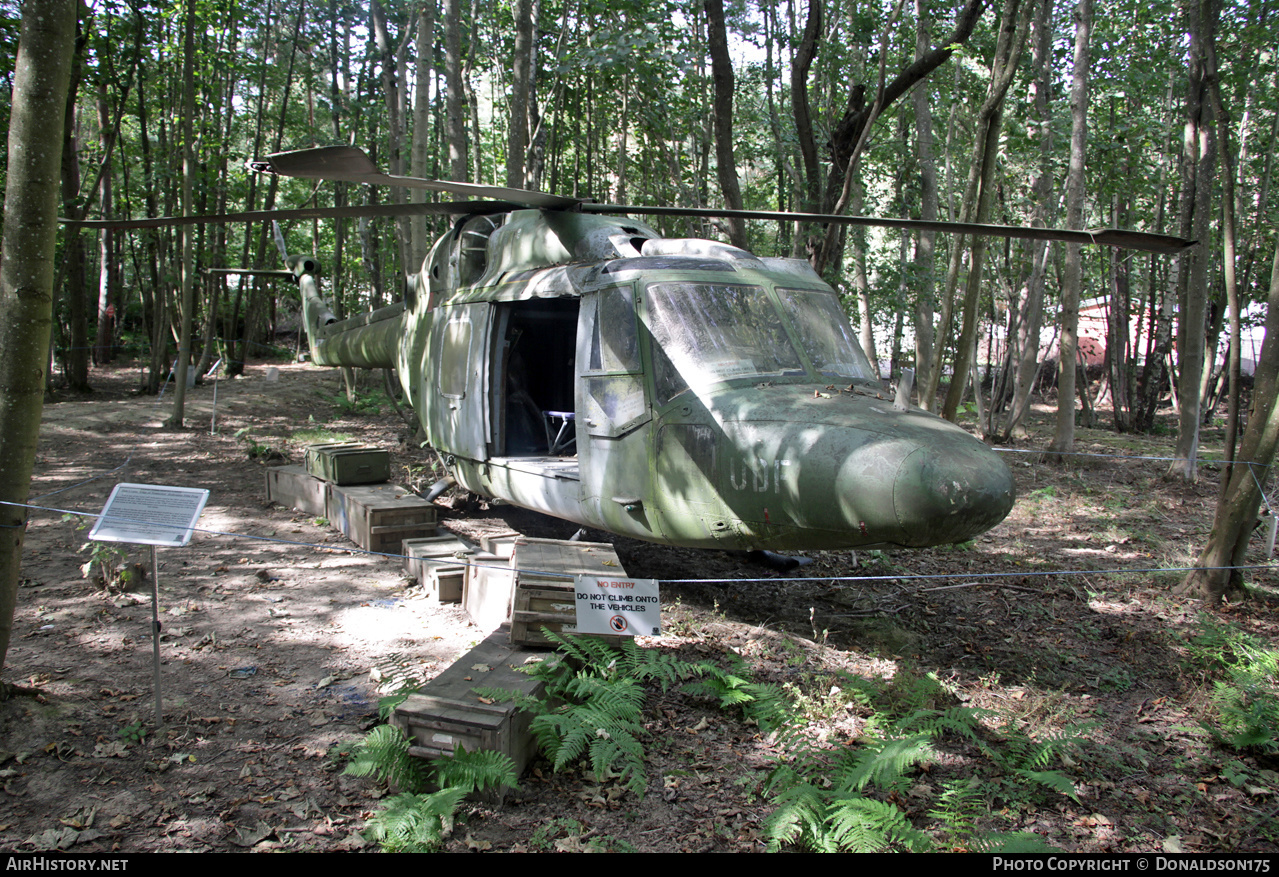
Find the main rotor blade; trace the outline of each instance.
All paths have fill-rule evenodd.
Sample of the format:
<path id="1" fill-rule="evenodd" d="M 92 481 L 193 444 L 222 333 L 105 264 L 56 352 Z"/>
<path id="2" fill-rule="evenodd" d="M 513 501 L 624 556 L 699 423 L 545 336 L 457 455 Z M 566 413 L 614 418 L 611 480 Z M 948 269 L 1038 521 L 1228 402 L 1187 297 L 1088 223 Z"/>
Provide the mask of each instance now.
<path id="1" fill-rule="evenodd" d="M 248 162 L 248 167 L 256 171 L 283 176 L 385 185 L 439 192 L 479 199 L 501 200 L 529 207 L 556 209 L 569 209 L 579 203 L 578 199 L 569 198 L 528 190 L 391 175 L 380 172 L 362 149 L 350 146 L 332 146 L 272 154 L 265 159 Z"/>
<path id="2" fill-rule="evenodd" d="M 279 220 L 431 215 L 471 215 L 504 213 L 519 209 L 523 205 L 506 202 L 482 201 L 478 202 L 457 202 L 393 204 L 324 208 L 297 208 L 224 214 L 175 217 L 157 217 L 138 219 L 77 220 L 60 219 L 63 224 L 73 228 L 132 229 L 240 222 L 250 222 Z"/>
<path id="3" fill-rule="evenodd" d="M 1119 229 L 1075 230 L 966 223 L 822 214 L 793 213 L 769 211 L 611 205 L 586 202 L 580 205 L 580 211 L 599 214 L 623 214 L 756 219 L 842 224 L 846 225 L 928 230 L 1024 239 L 1069 242 L 1083 244 L 1098 244 L 1162 254 L 1175 254 L 1197 243 L 1168 235 L 1138 232 Z"/>

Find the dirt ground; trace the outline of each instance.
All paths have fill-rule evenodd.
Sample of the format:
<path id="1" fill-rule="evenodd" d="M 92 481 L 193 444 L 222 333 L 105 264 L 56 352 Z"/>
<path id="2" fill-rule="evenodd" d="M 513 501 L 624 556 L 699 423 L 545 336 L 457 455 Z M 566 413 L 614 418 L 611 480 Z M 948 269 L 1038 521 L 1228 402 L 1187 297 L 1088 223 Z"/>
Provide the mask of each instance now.
<path id="1" fill-rule="evenodd" d="M 301 459 L 302 429 L 320 427 L 390 448 L 394 480 L 421 488 L 430 466 L 390 409 L 356 414 L 337 404 L 338 373 L 283 363 L 272 382 L 263 363 L 216 387 L 204 384 L 189 393 L 185 431 L 162 430 L 170 399 L 135 396 L 136 367 L 94 370 L 94 394 L 46 405 L 15 630 L 4 677 L 43 693 L 0 703 L 0 849 L 98 851 L 371 850 L 359 832 L 386 792 L 373 781 L 344 776 L 334 749 L 361 738 L 375 722 L 378 697 L 403 681 L 431 679 L 486 636 L 455 607 L 431 605 L 392 559 L 359 554 L 323 520 L 266 503 L 265 466 Z M 1020 498 L 1009 519 L 970 545 L 915 552 L 818 552 L 791 574 L 773 571 L 743 557 L 613 540 L 629 575 L 662 579 L 664 636 L 646 642 L 692 660 L 742 658 L 757 679 L 785 686 L 808 718 L 813 738 L 844 746 L 865 729 L 866 704 L 841 694 L 851 679 L 932 679 L 941 708 L 960 705 L 990 710 L 991 722 L 1040 740 L 1067 731 L 1080 740 L 1058 767 L 1071 776 L 1076 796 L 990 797 L 981 819 L 992 828 L 1033 832 L 1060 849 L 1087 852 L 1279 850 L 1279 775 L 1265 758 L 1216 748 L 1197 720 L 1209 714 L 1212 682 L 1186 646 L 1204 614 L 1197 602 L 1169 596 L 1180 574 L 1157 570 L 1187 566 L 1207 535 L 1216 491 L 1215 472 L 1191 487 L 1163 481 L 1164 464 L 1138 456 L 1166 456 L 1167 442 L 1081 429 L 1078 450 L 1098 454 L 1055 468 L 1024 452 L 1047 444 L 1042 434 L 1009 451 Z M 764 847 L 764 821 L 774 808 L 762 787 L 779 754 L 777 741 L 678 689 L 651 695 L 646 710 L 649 791 L 642 799 L 580 769 L 554 774 L 543 761 L 501 805 L 469 805 L 446 850 L 758 851 Z M 84 576 L 86 519 L 121 481 L 207 488 L 212 495 L 191 545 L 159 551 L 164 728 L 154 727 L 149 576 L 131 591 L 109 591 Z M 962 742 L 951 742 L 896 801 L 924 831 L 938 830 L 930 809 L 943 785 L 988 770 Z M 530 535 L 568 537 L 573 525 L 501 507 L 444 514 L 444 525 L 464 534 L 512 526 Z M 1272 599 L 1279 575 L 1268 568 L 1251 576 L 1260 597 L 1211 613 L 1271 642 L 1279 628 Z M 128 562 L 150 566 L 149 549 L 136 549 Z"/>

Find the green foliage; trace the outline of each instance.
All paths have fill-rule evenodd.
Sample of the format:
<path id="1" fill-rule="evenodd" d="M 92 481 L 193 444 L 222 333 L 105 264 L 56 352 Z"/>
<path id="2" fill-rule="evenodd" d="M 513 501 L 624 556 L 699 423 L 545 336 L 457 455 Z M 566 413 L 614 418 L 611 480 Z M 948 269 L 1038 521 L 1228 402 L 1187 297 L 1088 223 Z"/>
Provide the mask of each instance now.
<path id="1" fill-rule="evenodd" d="M 767 791 L 776 797 L 777 808 L 764 825 L 770 849 L 791 845 L 815 851 L 868 852 L 891 850 L 959 850 L 1044 852 L 1049 849 L 1038 837 L 1030 834 L 986 832 L 980 820 L 989 818 L 995 795 L 1011 798 L 1044 786 L 1075 799 L 1074 785 L 1064 773 L 1050 769 L 1064 749 L 1078 741 L 1078 728 L 1034 740 L 1019 732 L 993 736 L 980 725 L 989 712 L 964 707 L 936 708 L 945 692 L 936 680 L 904 668 L 888 684 L 845 676 L 844 683 L 871 712 L 857 745 L 836 747 L 806 741 L 801 732 L 789 735 L 788 751 L 768 780 Z M 920 787 L 913 773 L 935 759 L 938 740 L 960 738 L 977 747 L 996 768 L 995 776 L 947 784 L 929 814 L 940 823 L 933 837 L 916 828 L 899 803 L 919 796 Z"/>
<path id="2" fill-rule="evenodd" d="M 1064 795 L 1079 803 L 1073 781 L 1060 770 L 1047 769 L 1058 762 L 1066 751 L 1078 745 L 1090 726 L 1074 725 L 1034 740 L 1016 727 L 1007 731 L 996 740 L 1000 745 L 984 745 L 986 753 L 1005 773 L 1009 780 L 1003 783 L 1006 792 L 1016 799 L 1026 790 L 1041 787 Z"/>
<path id="3" fill-rule="evenodd" d="M 457 807 L 472 792 L 516 786 L 518 781 L 513 762 L 505 754 L 492 751 L 468 752 L 461 747 L 451 756 L 437 758 L 426 768 L 409 753 L 409 743 L 400 729 L 390 725 L 382 725 L 373 729 L 357 748 L 344 773 L 354 776 L 373 776 L 403 791 L 385 801 L 382 808 L 366 825 L 365 836 L 387 852 L 428 852 L 438 848 L 451 831 Z M 423 791 L 434 786 L 440 790 L 432 793 Z"/>
<path id="4" fill-rule="evenodd" d="M 467 794 L 464 788 L 450 787 L 434 793 L 424 794 L 403 793 L 387 799 L 381 811 L 368 821 L 364 837 L 379 844 L 384 852 L 430 852 L 438 849 L 451 830 L 455 811 Z"/>
<path id="5" fill-rule="evenodd" d="M 96 541 L 86 541 L 78 551 L 88 554 L 88 560 L 80 566 L 81 575 L 104 589 L 116 588 L 125 589 L 131 585 L 136 572 L 126 564 L 127 552 L 116 544 Z M 88 528 L 88 520 L 81 516 L 67 513 L 62 516 L 63 522 L 74 522 L 77 532 Z"/>
<path id="6" fill-rule="evenodd" d="M 897 805 L 870 796 L 874 792 L 900 798 L 911 786 L 910 771 L 934 758 L 933 740 L 958 726 L 970 735 L 979 713 L 974 710 L 956 710 L 943 713 L 916 711 L 882 735 L 875 730 L 880 722 L 891 721 L 883 715 L 868 723 L 862 746 L 834 749 L 804 745 L 792 751 L 790 761 L 780 765 L 769 780 L 768 789 L 776 794 L 779 807 L 764 825 L 771 850 L 790 844 L 821 852 L 876 852 L 890 849 L 925 850 L 933 846 L 927 836 L 916 830 Z"/>
<path id="7" fill-rule="evenodd" d="M 94 582 L 104 589 L 129 587 L 134 573 L 125 566 L 127 555 L 125 551 L 114 544 L 92 541 L 81 546 L 80 551 L 88 554 L 89 559 L 79 567 L 84 578 Z"/>
<path id="8" fill-rule="evenodd" d="M 348 775 L 359 777 L 375 776 L 379 780 L 397 788 L 412 792 L 426 788 L 428 778 L 417 760 L 409 756 L 409 743 L 400 729 L 387 723 L 373 728 L 359 747 L 344 772 Z"/>
<path id="9" fill-rule="evenodd" d="M 1223 676 L 1215 682 L 1212 698 L 1213 716 L 1201 720 L 1201 725 L 1219 744 L 1238 750 L 1250 749 L 1270 755 L 1279 754 L 1279 651 L 1232 625 L 1222 624 L 1207 615 L 1200 617 L 1199 632 L 1191 640 L 1191 651 L 1209 670 Z"/>
<path id="10" fill-rule="evenodd" d="M 641 738 L 648 735 L 643 726 L 643 707 L 647 694 L 644 683 L 658 683 L 664 690 L 674 683 L 709 671 L 709 665 L 690 664 L 655 650 L 642 650 L 628 638 L 619 649 L 592 637 L 561 637 L 546 629 L 544 633 L 560 650 L 549 659 L 527 666 L 524 671 L 546 683 L 544 697 L 535 698 L 499 689 L 476 689 L 484 695 L 517 703 L 521 709 L 534 715 L 530 729 L 556 772 L 586 756 L 597 780 L 616 779 L 641 798 L 648 784 Z"/>
<path id="11" fill-rule="evenodd" d="M 249 427 L 239 429 L 233 437 L 244 444 L 249 459 L 259 459 L 268 461 L 285 458 L 282 453 L 266 444 L 257 441 L 248 435 Z"/>
<path id="12" fill-rule="evenodd" d="M 877 852 L 895 848 L 923 851 L 931 848 L 927 837 L 913 828 L 905 813 L 894 804 L 880 801 L 844 787 L 823 788 L 819 780 L 803 771 L 783 766 L 770 781 L 770 789 L 775 790 L 778 807 L 766 820 L 764 828 L 771 852 L 791 843 L 817 852 Z"/>
<path id="13" fill-rule="evenodd" d="M 625 841 L 606 835 L 583 836 L 590 832 L 590 828 L 577 820 L 568 818 L 556 818 L 540 825 L 529 839 L 529 850 L 540 852 L 582 852 L 605 853 L 611 852 L 626 853 L 638 852 L 632 845 Z"/>
<path id="14" fill-rule="evenodd" d="M 732 673 L 707 664 L 702 666 L 705 678 L 685 686 L 686 692 L 712 698 L 717 701 L 719 708 L 726 711 L 739 709 L 746 720 L 754 722 L 767 734 L 789 726 L 793 715 L 793 705 L 784 691 L 776 686 L 754 682 L 746 676 L 744 668 L 739 667 Z"/>
<path id="15" fill-rule="evenodd" d="M 373 390 L 366 392 L 357 392 L 354 400 L 349 399 L 343 392 L 332 396 L 330 400 L 334 406 L 342 415 L 351 416 L 372 416 L 380 414 L 383 405 L 389 401 L 381 390 Z"/>
<path id="16" fill-rule="evenodd" d="M 432 782 L 441 787 L 460 787 L 468 793 L 474 792 L 493 791 L 515 787 L 518 783 L 513 761 L 506 754 L 491 750 L 481 750 L 470 753 L 460 746 L 452 756 L 437 758 L 431 763 L 430 772 Z"/>
<path id="17" fill-rule="evenodd" d="M 116 734 L 127 743 L 140 744 L 145 738 L 148 732 L 146 726 L 141 722 L 133 722 L 120 729 Z"/>

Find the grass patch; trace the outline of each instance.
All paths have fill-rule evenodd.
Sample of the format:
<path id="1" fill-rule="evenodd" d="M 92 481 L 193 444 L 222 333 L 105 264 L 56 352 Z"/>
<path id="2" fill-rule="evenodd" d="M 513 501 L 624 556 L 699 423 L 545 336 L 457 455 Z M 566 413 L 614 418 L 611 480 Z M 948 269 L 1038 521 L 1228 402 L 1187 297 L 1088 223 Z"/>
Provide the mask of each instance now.
<path id="1" fill-rule="evenodd" d="M 355 437 L 349 433 L 334 431 L 319 426 L 295 431 L 291 435 L 291 440 L 301 444 L 308 444 L 346 442 L 355 441 Z"/>

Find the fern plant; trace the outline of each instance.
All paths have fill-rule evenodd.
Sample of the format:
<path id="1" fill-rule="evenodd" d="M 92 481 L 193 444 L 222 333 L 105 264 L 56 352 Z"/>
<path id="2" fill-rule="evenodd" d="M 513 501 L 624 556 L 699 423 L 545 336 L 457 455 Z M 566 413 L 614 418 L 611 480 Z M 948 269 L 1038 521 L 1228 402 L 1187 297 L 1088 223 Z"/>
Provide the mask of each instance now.
<path id="1" fill-rule="evenodd" d="M 657 683 L 665 690 L 678 681 L 707 673 L 709 665 L 687 663 L 661 651 L 640 649 L 632 640 L 625 640 L 619 649 L 592 637 L 565 637 L 544 629 L 544 635 L 558 646 L 558 652 L 549 659 L 526 666 L 524 671 L 545 683 L 545 693 L 539 698 L 501 689 L 476 689 L 484 696 L 515 703 L 523 710 L 532 713 L 531 732 L 556 772 L 586 756 L 597 781 L 617 779 L 642 798 L 647 786 L 644 746 L 643 707 L 647 694 L 645 683 Z"/>
<path id="2" fill-rule="evenodd" d="M 716 701 L 720 709 L 726 710 L 739 709 L 746 720 L 755 722 L 766 734 L 784 730 L 792 726 L 793 706 L 784 691 L 777 686 L 753 682 L 740 667 L 730 672 L 708 664 L 700 664 L 703 679 L 688 683 L 684 688 L 685 692 L 711 698 Z"/>
<path id="3" fill-rule="evenodd" d="M 362 777 L 372 776 L 392 787 L 412 793 L 424 789 L 427 784 L 427 776 L 418 760 L 409 755 L 409 743 L 401 730 L 393 725 L 385 724 L 373 728 L 355 751 L 344 773 L 351 776 Z"/>
<path id="4" fill-rule="evenodd" d="M 451 756 L 438 757 L 427 767 L 409 754 L 409 742 L 398 727 L 382 725 L 373 729 L 357 749 L 344 773 L 360 777 L 373 776 L 402 791 L 383 802 L 382 808 L 366 825 L 365 836 L 387 852 L 427 852 L 438 848 L 451 831 L 457 807 L 472 792 L 516 786 L 518 780 L 512 760 L 505 754 L 493 751 L 468 752 L 461 747 Z M 426 792 L 432 785 L 440 789 L 435 792 Z"/>
<path id="5" fill-rule="evenodd" d="M 431 794 L 402 793 L 386 799 L 381 810 L 367 822 L 364 834 L 367 840 L 378 843 L 383 851 L 393 853 L 432 852 L 439 848 L 452 830 L 455 811 L 467 794 L 464 788 L 450 787 Z"/>
<path id="6" fill-rule="evenodd" d="M 1206 615 L 1200 619 L 1200 630 L 1192 640 L 1192 646 L 1202 661 L 1225 678 L 1215 681 L 1212 700 L 1214 714 L 1210 720 L 1199 723 L 1217 743 L 1237 750 L 1250 749 L 1269 755 L 1279 754 L 1279 652 L 1233 625 L 1221 624 Z"/>
<path id="7" fill-rule="evenodd" d="M 902 735 L 873 736 L 864 738 L 866 745 L 835 750 L 808 746 L 793 750 L 790 763 L 781 765 L 770 778 L 768 788 L 776 793 L 778 808 L 765 823 L 765 834 L 772 850 L 791 844 L 819 852 L 877 852 L 895 848 L 922 851 L 932 847 L 928 837 L 914 828 L 906 813 L 894 804 L 870 796 L 871 790 L 901 797 L 910 783 L 908 771 L 933 758 L 932 736 L 926 732 Z"/>
<path id="8" fill-rule="evenodd" d="M 787 759 L 772 774 L 767 788 L 776 796 L 777 808 L 763 826 L 771 850 L 788 844 L 815 851 L 872 852 L 895 849 L 919 851 L 932 849 L 1041 852 L 1051 849 L 1033 834 L 984 832 L 978 819 L 989 812 L 990 785 L 977 781 L 946 787 L 930 814 L 941 823 L 934 837 L 916 828 L 907 812 L 897 805 L 913 790 L 915 769 L 935 759 L 935 742 L 946 736 L 963 738 L 981 750 L 1021 784 L 1038 783 L 1074 796 L 1068 776 L 1049 769 L 1062 749 L 1076 740 L 1075 729 L 1038 741 L 1022 736 L 990 745 L 984 741 L 980 722 L 989 712 L 965 707 L 934 709 L 945 693 L 934 679 L 909 674 L 885 687 L 868 680 L 847 680 L 861 703 L 872 710 L 857 746 L 833 749 L 792 734 Z"/>
<path id="9" fill-rule="evenodd" d="M 939 849 L 952 852 L 975 852 L 989 854 L 1047 853 L 1056 850 L 1038 836 L 1028 832 L 986 832 L 980 826 L 980 822 L 990 811 L 985 785 L 975 777 L 961 781 L 947 783 L 929 815 L 938 820 L 943 827 L 936 843 Z"/>
<path id="10" fill-rule="evenodd" d="M 823 788 L 820 779 L 789 766 L 783 766 L 770 778 L 769 789 L 776 791 L 777 808 L 766 820 L 764 830 L 770 852 L 789 844 L 819 852 L 878 852 L 898 847 L 918 851 L 930 849 L 928 838 L 913 827 L 905 813 L 893 803 L 880 801 L 843 786 Z"/>
<path id="11" fill-rule="evenodd" d="M 1063 795 L 1079 803 L 1073 780 L 1068 775 L 1053 766 L 1059 763 L 1065 751 L 1081 743 L 1091 725 L 1072 725 L 1060 731 L 1044 735 L 1036 740 L 1015 727 L 1006 731 L 997 738 L 998 746 L 982 744 L 986 754 L 1013 780 L 1004 784 L 1011 797 L 1019 797 L 1026 789 L 1046 789 Z"/>

